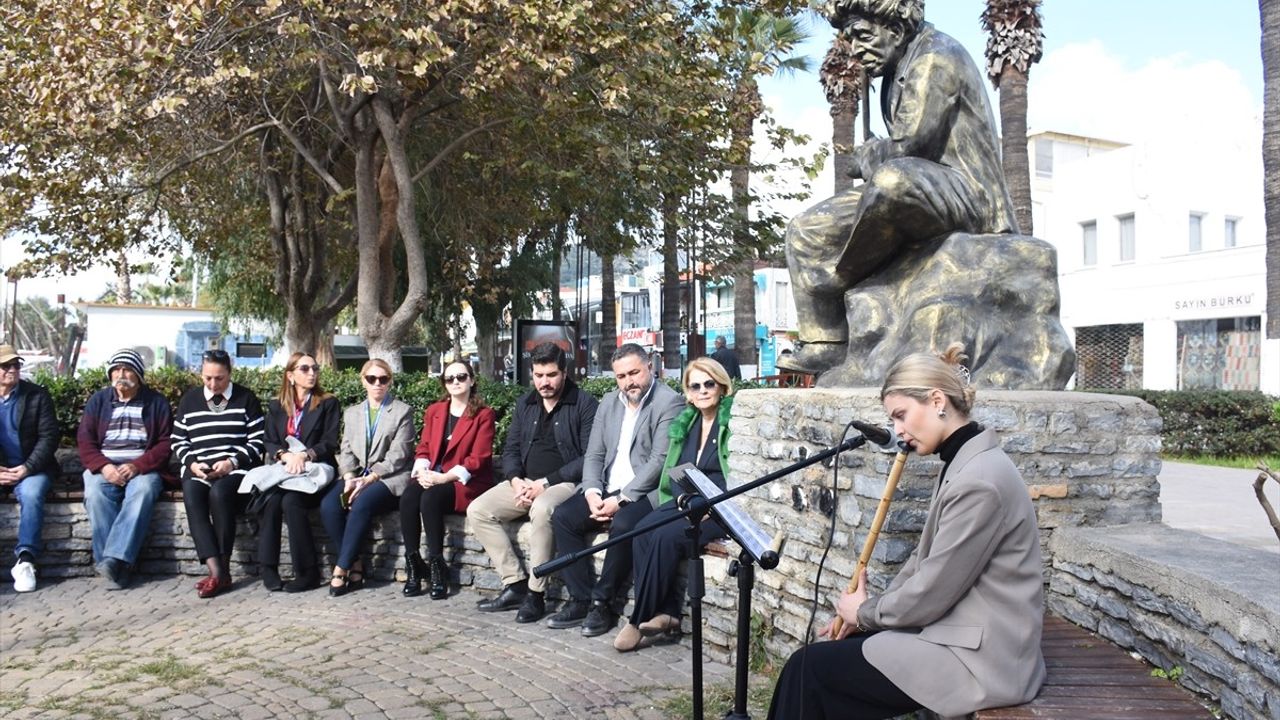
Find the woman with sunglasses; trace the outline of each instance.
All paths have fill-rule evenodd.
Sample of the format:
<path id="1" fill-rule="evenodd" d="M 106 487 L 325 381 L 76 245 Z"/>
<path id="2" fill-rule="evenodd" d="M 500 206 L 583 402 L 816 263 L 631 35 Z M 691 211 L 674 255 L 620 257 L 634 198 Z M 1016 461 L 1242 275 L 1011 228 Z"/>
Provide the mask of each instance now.
<path id="1" fill-rule="evenodd" d="M 653 527 L 680 511 L 673 497 L 679 492 L 672 487 L 668 471 L 679 464 L 693 464 L 721 489 L 725 489 L 728 472 L 729 426 L 733 389 L 728 373 L 720 363 L 707 356 L 691 361 L 684 371 L 683 382 L 688 405 L 669 425 L 670 445 L 659 483 L 659 507 L 638 523 L 637 528 L 654 527 L 652 531 L 638 535 L 633 541 L 634 593 L 633 612 L 614 640 L 614 646 L 620 653 L 639 649 L 646 637 L 679 635 L 684 601 L 676 583 L 680 563 L 688 557 L 687 521 L 680 520 Z M 715 519 L 706 519 L 700 525 L 699 546 L 727 535 Z"/>
<path id="2" fill-rule="evenodd" d="M 240 488 L 241 493 L 256 489 L 262 493 L 252 504 L 260 510 L 258 561 L 264 586 L 270 591 L 300 592 L 317 587 L 321 580 L 308 511 L 319 506 L 325 488 L 334 478 L 335 454 L 338 448 L 339 406 L 336 398 L 323 390 L 319 383 L 319 367 L 314 356 L 295 351 L 286 364 L 279 394 L 269 404 L 265 432 L 266 465 L 248 473 Z M 282 582 L 278 570 L 280 551 L 282 519 L 288 524 L 291 556 L 295 577 L 286 584 Z"/>
<path id="3" fill-rule="evenodd" d="M 393 374 L 390 366 L 382 359 L 370 359 L 359 371 L 367 399 L 344 410 L 341 446 L 337 459 L 341 482 L 334 483 L 326 493 L 321 504 L 321 517 L 330 539 L 339 548 L 329 587 L 329 595 L 337 597 L 364 586 L 364 568 L 359 552 L 374 516 L 395 511 L 407 483 L 414 453 L 414 431 L 412 411 L 408 404 L 393 397 L 391 393 Z"/>
<path id="4" fill-rule="evenodd" d="M 264 451 L 264 418 L 259 398 L 248 388 L 231 383 L 231 358 L 225 350 L 211 350 L 203 354 L 200 374 L 203 386 L 189 390 L 179 402 L 172 429 L 172 452 L 178 461 L 188 522 L 199 559 L 207 565 L 210 574 L 196 583 L 197 597 L 211 598 L 231 587 L 230 562 L 236 534 L 236 516 L 243 506 L 237 490 L 246 472 L 262 463 Z"/>
<path id="5" fill-rule="evenodd" d="M 444 522 L 446 513 L 465 514 L 469 503 L 493 485 L 492 454 L 496 414 L 478 397 L 475 376 L 469 364 L 455 359 L 446 366 L 440 378 L 447 396 L 428 407 L 424 414 L 424 427 L 416 449 L 411 479 L 399 502 L 405 552 L 407 578 L 402 591 L 407 596 L 421 595 L 423 577 L 429 577 L 431 598 L 440 600 L 448 595 L 449 568 L 443 556 Z M 423 525 L 426 531 L 428 558 L 424 563 L 419 551 Z"/>

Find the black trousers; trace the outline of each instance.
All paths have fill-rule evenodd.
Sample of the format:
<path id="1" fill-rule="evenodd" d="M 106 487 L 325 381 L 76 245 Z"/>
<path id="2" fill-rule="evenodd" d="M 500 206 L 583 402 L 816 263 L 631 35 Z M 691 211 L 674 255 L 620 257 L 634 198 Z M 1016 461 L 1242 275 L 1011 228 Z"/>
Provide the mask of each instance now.
<path id="1" fill-rule="evenodd" d="M 231 476 L 217 479 L 209 485 L 190 477 L 184 478 L 182 482 L 183 497 L 190 530 L 199 560 L 204 562 L 213 557 L 228 557 L 232 554 L 236 532 L 236 517 L 243 509 L 248 496 L 237 493 L 240 477 Z"/>
<path id="2" fill-rule="evenodd" d="M 684 600 L 676 581 L 679 574 L 679 564 L 688 558 L 689 541 L 686 534 L 689 526 L 687 519 L 674 520 L 660 527 L 656 525 L 681 511 L 674 501 L 668 501 L 646 516 L 637 524 L 637 528 L 654 527 L 649 532 L 639 535 L 632 541 L 633 547 L 635 586 L 633 611 L 629 621 L 635 626 L 663 613 L 676 617 L 682 616 Z M 728 535 L 717 521 L 708 518 L 699 525 L 698 547 Z"/>
<path id="3" fill-rule="evenodd" d="M 453 512 L 455 501 L 455 482 L 448 482 L 425 488 L 411 479 L 399 502 L 403 542 L 407 555 L 417 555 L 420 550 L 420 539 L 425 526 L 428 557 L 443 556 L 444 523 L 446 514 Z"/>
<path id="4" fill-rule="evenodd" d="M 619 509 L 607 525 L 591 518 L 585 495 L 577 493 L 559 505 L 553 513 L 552 524 L 558 557 L 588 548 L 587 535 L 608 527 L 610 536 L 630 531 L 653 510 L 648 498 L 642 498 Z M 613 546 L 606 551 L 601 575 L 597 580 L 594 576 L 594 566 L 592 557 L 583 558 L 560 571 L 560 577 L 568 589 L 572 599 L 580 602 L 595 601 L 607 603 L 619 610 L 625 603 L 625 596 L 632 567 L 632 542 L 628 541 Z"/>
<path id="5" fill-rule="evenodd" d="M 878 720 L 893 717 L 920 709 L 921 705 L 908 696 L 866 660 L 861 646 L 873 633 L 862 633 L 837 641 L 820 641 L 796 651 L 787 662 L 778 680 L 768 714 L 768 720 Z"/>
<path id="6" fill-rule="evenodd" d="M 324 491 L 311 494 L 277 488 L 269 490 L 263 506 L 259 530 L 259 565 L 278 568 L 280 552 L 282 519 L 287 523 L 292 563 L 295 575 L 318 570 L 318 565 L 315 544 L 309 516 L 310 511 L 319 507 Z"/>

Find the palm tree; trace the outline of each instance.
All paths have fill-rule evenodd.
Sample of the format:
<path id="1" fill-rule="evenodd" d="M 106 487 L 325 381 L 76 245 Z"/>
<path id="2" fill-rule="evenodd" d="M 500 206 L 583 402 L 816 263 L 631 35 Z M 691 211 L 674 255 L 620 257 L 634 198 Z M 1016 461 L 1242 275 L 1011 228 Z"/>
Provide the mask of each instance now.
<path id="1" fill-rule="evenodd" d="M 990 33 L 986 49 L 988 75 L 999 94 L 1002 142 L 1002 163 L 1020 231 L 1028 235 L 1033 233 L 1029 168 L 1027 150 L 1027 79 L 1031 65 L 1041 60 L 1043 45 L 1042 19 L 1039 8 L 1042 0 L 988 0 L 981 18 L 982 26 Z"/>
<path id="2" fill-rule="evenodd" d="M 837 32 L 820 69 L 819 77 L 829 104 L 833 127 L 832 148 L 833 152 L 834 192 L 838 194 L 852 186 L 853 180 L 849 175 L 852 162 L 855 126 L 858 113 L 858 106 L 865 84 L 864 72 L 860 63 L 852 53 L 851 43 Z"/>
<path id="3" fill-rule="evenodd" d="M 1266 240 L 1266 282 L 1267 290 L 1266 311 L 1267 315 L 1266 338 L 1271 339 L 1280 338 L 1280 0 L 1259 0 L 1261 33 L 1261 52 L 1263 63 L 1264 87 L 1263 151 Z"/>
<path id="4" fill-rule="evenodd" d="M 724 21 L 736 50 L 734 106 L 736 110 L 732 125 L 730 183 L 735 219 L 733 237 L 739 259 L 734 274 L 734 307 L 735 351 L 742 365 L 756 366 L 756 318 L 754 274 L 757 251 L 752 239 L 749 223 L 751 197 L 749 187 L 751 168 L 751 144 L 755 120 L 764 112 L 756 77 L 777 72 L 808 71 L 808 57 L 789 55 L 795 47 L 809 37 L 796 19 L 779 17 L 760 10 L 742 7 Z"/>

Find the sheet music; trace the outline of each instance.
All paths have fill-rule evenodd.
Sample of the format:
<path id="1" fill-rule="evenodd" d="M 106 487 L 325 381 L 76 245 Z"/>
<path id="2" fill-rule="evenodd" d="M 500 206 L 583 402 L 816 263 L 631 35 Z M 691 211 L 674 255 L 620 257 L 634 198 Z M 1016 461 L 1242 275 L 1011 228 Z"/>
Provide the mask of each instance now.
<path id="1" fill-rule="evenodd" d="M 767 569 L 776 566 L 776 554 L 771 551 L 772 539 L 756 521 L 738 504 L 737 499 L 733 498 L 713 505 L 710 509 L 712 514 L 753 559 L 758 564 Z M 709 500 L 713 500 L 724 492 L 691 463 L 674 467 L 670 472 L 672 479 L 685 486 L 690 485 L 700 495 Z M 767 552 L 772 556 L 772 563 L 762 560 Z"/>

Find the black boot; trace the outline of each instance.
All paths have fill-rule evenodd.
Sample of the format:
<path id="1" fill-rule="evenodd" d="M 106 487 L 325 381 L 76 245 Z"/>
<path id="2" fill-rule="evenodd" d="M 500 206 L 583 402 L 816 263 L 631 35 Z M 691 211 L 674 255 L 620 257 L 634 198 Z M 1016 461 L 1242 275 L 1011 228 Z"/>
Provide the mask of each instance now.
<path id="1" fill-rule="evenodd" d="M 430 584 L 430 597 L 433 599 L 442 599 L 447 597 L 448 593 L 448 583 L 450 572 L 448 565 L 442 556 L 432 556 L 428 562 L 429 566 Z"/>
<path id="2" fill-rule="evenodd" d="M 422 595 L 422 583 L 428 572 L 427 566 L 419 553 L 406 553 L 406 580 L 402 592 L 406 597 L 415 597 Z"/>

